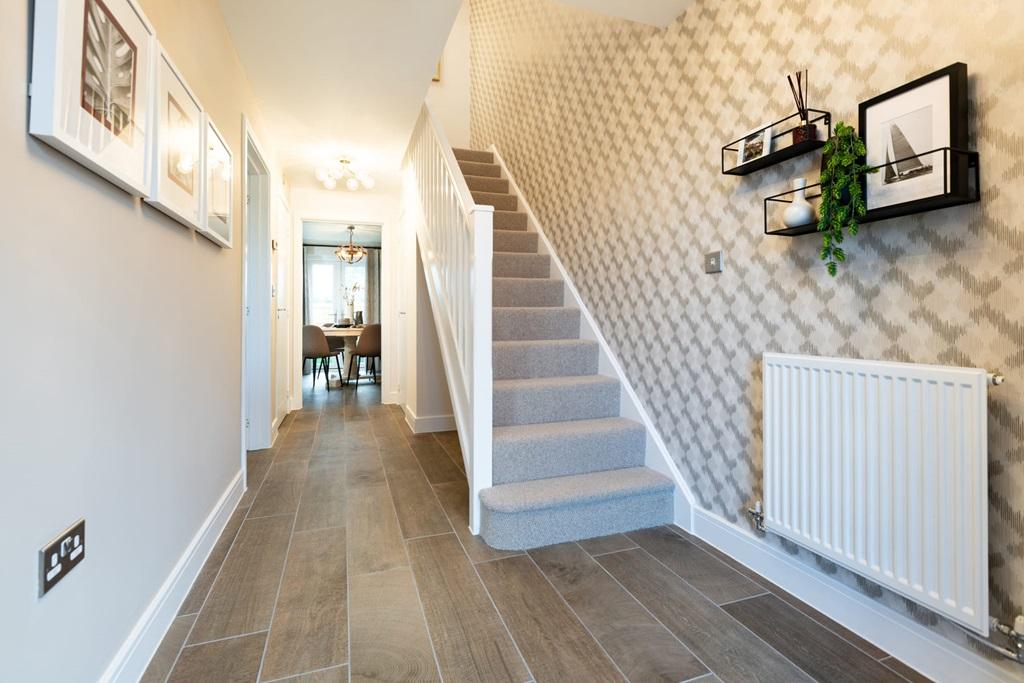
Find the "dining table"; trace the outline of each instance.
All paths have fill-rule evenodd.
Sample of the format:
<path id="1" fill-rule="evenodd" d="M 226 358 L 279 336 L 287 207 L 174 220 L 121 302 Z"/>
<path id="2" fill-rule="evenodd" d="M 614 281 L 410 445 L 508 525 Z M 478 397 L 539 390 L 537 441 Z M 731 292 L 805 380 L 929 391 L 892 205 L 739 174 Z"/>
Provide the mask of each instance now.
<path id="1" fill-rule="evenodd" d="M 322 327 L 324 334 L 329 337 L 358 337 L 364 329 L 363 326 L 338 328 L 338 327 L 329 326 L 327 327 Z"/>

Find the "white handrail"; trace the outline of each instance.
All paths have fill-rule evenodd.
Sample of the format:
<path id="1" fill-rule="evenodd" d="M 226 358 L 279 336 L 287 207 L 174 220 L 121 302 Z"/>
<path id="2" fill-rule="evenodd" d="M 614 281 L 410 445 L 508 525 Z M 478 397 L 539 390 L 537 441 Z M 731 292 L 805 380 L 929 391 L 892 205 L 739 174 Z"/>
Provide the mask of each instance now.
<path id="1" fill-rule="evenodd" d="M 492 280 L 493 206 L 476 205 L 446 138 L 428 106 L 424 103 L 405 155 L 406 176 L 415 193 L 421 212 L 416 231 L 429 294 L 465 464 L 470 496 L 470 528 L 474 534 L 479 533 L 480 515 L 479 492 L 492 485 Z"/>

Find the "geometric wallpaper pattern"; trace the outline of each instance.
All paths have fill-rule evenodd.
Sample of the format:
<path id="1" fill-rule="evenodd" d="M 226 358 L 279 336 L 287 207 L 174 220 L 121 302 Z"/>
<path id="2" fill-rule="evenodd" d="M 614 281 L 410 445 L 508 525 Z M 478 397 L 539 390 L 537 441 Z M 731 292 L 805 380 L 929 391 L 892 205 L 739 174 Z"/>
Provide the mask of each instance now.
<path id="1" fill-rule="evenodd" d="M 761 353 L 774 351 L 980 367 L 1003 372 L 1008 382 L 990 392 L 990 574 L 992 614 L 1008 621 L 1024 607 L 1024 39 L 1024 13 L 1019 2 L 932 0 L 873 2 L 854 0 L 698 0 L 673 24 L 662 30 L 540 0 L 471 0 L 471 134 L 474 147 L 498 146 L 702 506 L 738 524 L 748 524 L 743 510 L 761 495 Z M 846 245 L 847 261 L 833 280 L 818 259 L 819 236 L 768 237 L 763 234 L 762 197 L 788 189 L 794 177 L 816 182 L 821 155 L 816 153 L 740 178 L 720 174 L 720 148 L 725 142 L 795 111 L 784 74 L 809 69 L 811 105 L 855 126 L 858 102 L 957 61 L 968 63 L 971 147 L 981 152 L 982 203 L 870 224 Z M 956 629 L 898 597 L 792 545 L 787 550 L 949 635 Z M 705 275 L 701 255 L 724 249 L 724 273 Z"/>

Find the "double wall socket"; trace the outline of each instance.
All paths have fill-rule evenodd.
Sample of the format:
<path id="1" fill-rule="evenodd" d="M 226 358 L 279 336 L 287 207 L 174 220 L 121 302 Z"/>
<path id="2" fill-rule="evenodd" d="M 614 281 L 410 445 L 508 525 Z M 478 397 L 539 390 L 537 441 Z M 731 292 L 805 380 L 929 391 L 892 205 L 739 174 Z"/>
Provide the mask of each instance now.
<path id="1" fill-rule="evenodd" d="M 85 558 L 85 520 L 81 519 L 55 538 L 41 550 L 39 555 L 40 569 L 40 587 L 39 592 L 40 598 L 50 590 Z"/>

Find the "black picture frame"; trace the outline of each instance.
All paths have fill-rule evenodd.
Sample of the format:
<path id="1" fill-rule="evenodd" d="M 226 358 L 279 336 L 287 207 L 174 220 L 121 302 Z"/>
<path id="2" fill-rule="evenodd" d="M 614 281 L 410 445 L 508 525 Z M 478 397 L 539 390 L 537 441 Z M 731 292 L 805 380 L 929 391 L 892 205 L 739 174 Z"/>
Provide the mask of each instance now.
<path id="1" fill-rule="evenodd" d="M 934 81 L 948 78 L 949 126 L 949 145 L 935 148 L 940 151 L 929 154 L 932 150 L 914 150 L 920 157 L 941 158 L 945 192 L 933 196 L 915 199 L 905 202 L 872 207 L 867 178 L 862 179 L 863 194 L 870 213 L 882 216 L 886 214 L 899 215 L 913 213 L 914 209 L 929 210 L 956 198 L 965 198 L 969 195 L 968 134 L 968 72 L 966 63 L 957 62 L 860 103 L 858 109 L 858 129 L 866 144 L 870 144 L 866 118 L 870 109 L 895 97 L 903 95 Z M 871 149 L 862 161 L 871 157 Z M 886 171 L 883 165 L 880 172 Z"/>

